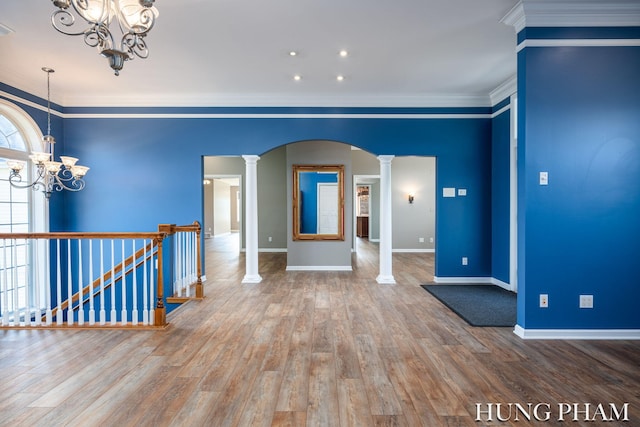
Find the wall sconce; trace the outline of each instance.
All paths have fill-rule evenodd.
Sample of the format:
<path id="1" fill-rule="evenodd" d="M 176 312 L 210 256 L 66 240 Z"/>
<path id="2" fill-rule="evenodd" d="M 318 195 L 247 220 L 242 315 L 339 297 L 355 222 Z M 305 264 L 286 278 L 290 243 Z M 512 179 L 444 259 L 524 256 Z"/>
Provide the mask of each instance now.
<path id="1" fill-rule="evenodd" d="M 409 204 L 413 204 L 414 198 L 414 197 L 413 193 L 409 193 L 408 196 L 408 200 Z"/>

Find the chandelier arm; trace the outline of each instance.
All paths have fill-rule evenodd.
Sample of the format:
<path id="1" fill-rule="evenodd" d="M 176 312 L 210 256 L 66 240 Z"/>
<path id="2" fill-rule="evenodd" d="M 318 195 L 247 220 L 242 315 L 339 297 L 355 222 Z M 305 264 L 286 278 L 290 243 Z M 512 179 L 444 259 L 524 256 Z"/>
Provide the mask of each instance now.
<path id="1" fill-rule="evenodd" d="M 29 183 L 22 183 L 22 177 L 20 173 L 15 171 L 10 171 L 9 182 L 13 187 L 22 189 L 31 188 L 34 190 L 45 189 L 45 184 L 44 186 L 43 180 L 45 173 L 44 167 L 38 166 L 37 169 L 37 177 L 33 182 Z"/>
<path id="2" fill-rule="evenodd" d="M 129 59 L 133 59 L 134 55 L 142 59 L 148 58 L 149 52 L 148 48 L 143 36 L 133 33 L 126 33 L 123 37 L 121 45 L 123 51 L 127 52 L 129 56 Z"/>
<path id="3" fill-rule="evenodd" d="M 85 181 L 81 178 L 76 178 L 72 177 L 69 179 L 63 179 L 58 175 L 52 175 L 52 179 L 49 185 L 50 191 L 61 191 L 65 190 L 70 191 L 78 191 L 82 190 L 85 186 Z M 67 181 L 70 184 L 66 184 Z"/>
<path id="4" fill-rule="evenodd" d="M 76 32 L 68 30 L 65 30 L 65 28 L 70 28 L 74 26 L 76 21 L 75 17 L 67 10 L 61 9 L 54 12 L 51 17 L 52 25 L 57 31 L 63 34 L 68 35 L 76 36 L 86 34 L 88 29 L 84 29 L 80 31 Z"/>

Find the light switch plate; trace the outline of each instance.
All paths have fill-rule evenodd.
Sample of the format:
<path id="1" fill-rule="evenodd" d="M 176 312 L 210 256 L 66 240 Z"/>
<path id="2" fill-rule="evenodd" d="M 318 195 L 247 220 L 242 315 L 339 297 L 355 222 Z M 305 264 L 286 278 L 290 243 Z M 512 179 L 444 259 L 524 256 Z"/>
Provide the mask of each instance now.
<path id="1" fill-rule="evenodd" d="M 542 185 L 548 185 L 548 172 L 544 171 L 539 173 L 539 184 Z"/>

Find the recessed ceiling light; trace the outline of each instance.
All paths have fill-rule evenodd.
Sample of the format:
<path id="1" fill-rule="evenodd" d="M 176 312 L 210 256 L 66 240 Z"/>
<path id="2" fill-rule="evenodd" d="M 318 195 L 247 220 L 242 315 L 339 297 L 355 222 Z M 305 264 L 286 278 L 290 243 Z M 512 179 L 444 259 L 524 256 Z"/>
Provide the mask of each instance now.
<path id="1" fill-rule="evenodd" d="M 343 50 L 340 51 L 339 54 L 340 57 L 344 57 L 343 58 L 348 56 L 348 51 L 343 49 Z"/>
<path id="2" fill-rule="evenodd" d="M 296 81 L 300 81 L 302 78 L 302 76 L 300 75 L 294 75 L 293 79 Z"/>
<path id="3" fill-rule="evenodd" d="M 298 52 L 296 51 L 291 51 L 290 50 L 289 55 L 293 57 L 293 56 L 297 56 Z"/>
<path id="4" fill-rule="evenodd" d="M 344 76 L 342 75 L 338 75 L 336 78 L 337 81 L 342 81 L 344 80 Z"/>

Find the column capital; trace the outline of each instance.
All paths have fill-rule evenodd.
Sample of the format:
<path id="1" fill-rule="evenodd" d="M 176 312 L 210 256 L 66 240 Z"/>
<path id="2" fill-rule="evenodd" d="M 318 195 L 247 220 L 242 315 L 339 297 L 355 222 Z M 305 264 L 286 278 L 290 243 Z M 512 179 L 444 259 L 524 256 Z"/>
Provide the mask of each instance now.
<path id="1" fill-rule="evenodd" d="M 249 164 L 255 164 L 260 158 L 260 156 L 256 155 L 242 155 L 242 157 L 248 165 Z"/>
<path id="2" fill-rule="evenodd" d="M 380 162 L 381 164 L 384 163 L 391 163 L 393 159 L 396 156 L 392 155 L 381 155 L 377 156 L 377 158 Z"/>

